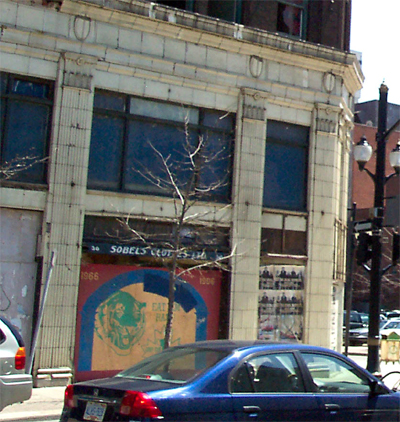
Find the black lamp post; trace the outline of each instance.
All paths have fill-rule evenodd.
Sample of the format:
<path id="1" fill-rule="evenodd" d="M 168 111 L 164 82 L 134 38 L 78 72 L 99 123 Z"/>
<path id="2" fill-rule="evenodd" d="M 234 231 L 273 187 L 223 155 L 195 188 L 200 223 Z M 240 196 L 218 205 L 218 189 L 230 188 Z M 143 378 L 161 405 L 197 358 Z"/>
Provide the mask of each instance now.
<path id="1" fill-rule="evenodd" d="M 365 166 L 372 154 L 372 149 L 364 136 L 354 148 L 354 158 L 358 162 L 360 170 L 365 170 L 373 180 L 375 186 L 374 207 L 373 212 L 371 246 L 372 250 L 371 267 L 364 265 L 370 274 L 369 324 L 368 341 L 368 351 L 367 370 L 373 373 L 380 373 L 379 356 L 379 342 L 380 309 L 381 279 L 383 274 L 389 267 L 385 270 L 381 270 L 382 252 L 382 243 L 381 239 L 382 233 L 384 214 L 384 188 L 387 181 L 393 176 L 399 174 L 400 170 L 400 143 L 390 154 L 390 162 L 396 171 L 389 176 L 385 176 L 385 168 L 386 142 L 389 136 L 400 124 L 400 120 L 396 122 L 394 126 L 386 131 L 387 119 L 387 105 L 388 87 L 383 84 L 379 88 L 380 93 L 378 115 L 378 125 L 376 137 L 377 146 L 376 153 L 376 170 L 375 174 L 371 173 Z"/>

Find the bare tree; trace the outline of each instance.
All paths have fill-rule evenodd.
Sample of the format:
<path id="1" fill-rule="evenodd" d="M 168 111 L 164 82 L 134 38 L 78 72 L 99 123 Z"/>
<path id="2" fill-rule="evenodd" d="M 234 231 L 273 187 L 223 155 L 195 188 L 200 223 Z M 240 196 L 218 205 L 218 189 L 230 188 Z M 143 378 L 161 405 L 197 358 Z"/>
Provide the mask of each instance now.
<path id="1" fill-rule="evenodd" d="M 182 234 L 196 223 L 204 219 L 206 212 L 196 212 L 193 208 L 198 201 L 210 199 L 219 190 L 230 185 L 230 168 L 225 168 L 224 174 L 212 174 L 215 168 L 221 168 L 220 164 L 227 161 L 231 154 L 230 148 L 222 147 L 217 149 L 209 147 L 208 139 L 204 136 L 197 136 L 195 140 L 189 133 L 188 119 L 186 118 L 184 128 L 184 143 L 181 151 L 167 154 L 163 154 L 153 143 L 148 142 L 154 158 L 158 162 L 158 167 L 152 165 L 153 170 L 138 162 L 134 170 L 150 185 L 164 195 L 172 199 L 174 206 L 174 215 L 170 221 L 170 231 L 167 235 L 164 244 L 171 252 L 165 261 L 169 274 L 169 288 L 167 312 L 164 340 L 164 348 L 170 347 L 172 328 L 176 285 L 178 277 L 177 272 L 180 258 L 191 246 L 184 243 Z M 212 258 L 186 270 L 180 271 L 179 275 L 191 270 L 212 265 L 227 268 L 226 264 L 236 251 L 234 247 L 229 252 Z M 122 222 L 131 229 L 132 236 L 141 241 L 151 245 L 151 238 L 147 235 L 130 227 L 130 215 Z"/>
<path id="2" fill-rule="evenodd" d="M 35 165 L 46 162 L 49 158 L 40 158 L 37 156 L 26 155 L 28 156 L 22 157 L 17 156 L 13 159 L 9 161 L 3 162 L 0 166 L 0 179 L 8 180 L 14 177 L 19 173 L 24 172 L 28 170 Z"/>

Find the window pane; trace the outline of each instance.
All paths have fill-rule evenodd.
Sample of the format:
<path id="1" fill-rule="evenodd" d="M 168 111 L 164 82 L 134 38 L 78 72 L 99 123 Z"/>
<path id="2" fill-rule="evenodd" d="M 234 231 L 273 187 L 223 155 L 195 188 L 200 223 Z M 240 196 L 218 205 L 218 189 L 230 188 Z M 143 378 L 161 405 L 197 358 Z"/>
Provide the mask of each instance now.
<path id="1" fill-rule="evenodd" d="M 125 111 L 125 106 L 126 98 L 122 96 L 106 93 L 96 92 L 94 98 L 94 107 L 99 108 L 112 110 L 119 111 Z"/>
<path id="2" fill-rule="evenodd" d="M 307 233 L 305 232 L 285 230 L 285 242 L 284 253 L 292 255 L 306 255 L 307 253 L 306 249 L 307 241 Z"/>
<path id="3" fill-rule="evenodd" d="M 278 32 L 281 32 L 298 37 L 301 35 L 302 17 L 302 9 L 295 6 L 288 5 L 280 3 L 278 6 L 278 17 L 277 28 Z"/>
<path id="4" fill-rule="evenodd" d="M 44 182 L 45 172 L 45 163 L 41 162 L 46 156 L 47 152 L 46 150 L 48 134 L 49 116 L 50 112 L 48 107 L 37 104 L 30 104 L 18 101 L 9 101 L 8 112 L 4 142 L 3 157 L 3 161 L 18 167 L 22 170 L 14 174 L 11 180 L 16 180 L 36 183 L 40 183 Z"/>
<path id="5" fill-rule="evenodd" d="M 156 2 L 167 6 L 181 9 L 185 10 L 186 8 L 188 11 L 188 8 L 185 0 L 160 0 Z"/>
<path id="6" fill-rule="evenodd" d="M 120 180 L 122 153 L 122 147 L 124 127 L 123 119 L 107 116 L 95 115 L 93 119 L 91 138 L 88 179 L 88 187 L 94 189 L 98 188 L 102 189 L 118 189 L 120 186 Z"/>
<path id="7" fill-rule="evenodd" d="M 308 127 L 291 124 L 275 121 L 267 121 L 267 135 L 265 165 L 264 186 L 263 205 L 267 207 L 301 211 L 306 211 L 307 156 L 309 129 Z"/>
<path id="8" fill-rule="evenodd" d="M 234 0 L 217 1 L 213 0 L 209 0 L 208 15 L 214 17 L 233 22 L 237 21 L 236 16 L 236 1 Z"/>
<path id="9" fill-rule="evenodd" d="M 232 384 L 233 392 L 241 392 L 274 393 L 283 393 L 287 392 L 292 393 L 303 392 L 305 391 L 303 382 L 301 378 L 299 368 L 297 362 L 291 353 L 277 353 L 254 357 L 250 359 L 241 366 L 237 372 L 233 374 Z"/>
<path id="10" fill-rule="evenodd" d="M 289 143 L 290 145 L 307 146 L 309 133 L 309 128 L 305 126 L 296 125 L 278 121 L 268 120 L 267 125 L 267 136 L 268 140 L 278 141 L 282 143 Z"/>
<path id="11" fill-rule="evenodd" d="M 49 97 L 49 86 L 44 84 L 23 80 L 18 79 L 14 79 L 12 85 L 12 92 L 18 94 L 28 96 L 45 99 Z"/>
<path id="12" fill-rule="evenodd" d="M 263 203 L 263 207 L 280 208 L 290 210 L 306 210 L 306 170 L 307 172 L 305 151 L 302 149 L 279 144 L 274 144 L 268 143 L 266 148 Z"/>
<path id="13" fill-rule="evenodd" d="M 172 186 L 166 170 L 167 167 L 180 187 L 184 186 L 191 174 L 191 168 L 185 146 L 186 137 L 183 128 L 156 123 L 133 121 L 129 125 L 129 137 L 126 150 L 125 179 L 125 189 L 145 193 L 154 193 L 168 196 L 172 194 Z"/>
<path id="14" fill-rule="evenodd" d="M 283 249 L 282 250 L 283 238 L 283 230 L 279 229 L 262 228 L 262 234 L 261 253 L 282 253 Z"/>
<path id="15" fill-rule="evenodd" d="M 166 103 L 157 102 L 138 98 L 132 98 L 130 105 L 130 113 L 132 114 L 149 117 L 184 123 L 188 118 L 190 124 L 198 124 L 199 118 L 197 109 Z"/>
<path id="16" fill-rule="evenodd" d="M 198 185 L 200 197 L 205 200 L 210 199 L 228 201 L 230 197 L 231 187 L 231 144 L 227 135 L 211 132 L 207 132 L 204 137 L 204 150 L 201 159 L 202 162 L 199 166 L 200 176 Z"/>
<path id="17" fill-rule="evenodd" d="M 369 380 L 362 375 L 353 367 L 347 363 L 337 358 L 320 354 L 308 353 L 301 353 L 305 361 L 317 390 L 319 393 L 336 394 L 361 393 L 370 393 Z"/>
<path id="18" fill-rule="evenodd" d="M 235 117 L 231 115 L 224 112 L 205 110 L 203 113 L 203 120 L 201 124 L 208 127 L 215 128 L 227 131 L 232 131 L 234 127 L 234 123 L 233 118 Z"/>
<path id="19" fill-rule="evenodd" d="M 6 93 L 7 88 L 7 84 L 8 80 L 7 74 L 0 72 L 0 93 L 2 94 Z"/>

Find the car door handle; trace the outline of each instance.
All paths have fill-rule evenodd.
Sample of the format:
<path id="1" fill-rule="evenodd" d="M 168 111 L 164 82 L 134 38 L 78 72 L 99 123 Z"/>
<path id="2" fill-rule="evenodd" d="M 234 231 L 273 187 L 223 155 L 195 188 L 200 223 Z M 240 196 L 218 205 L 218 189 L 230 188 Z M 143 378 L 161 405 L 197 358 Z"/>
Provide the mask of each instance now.
<path id="1" fill-rule="evenodd" d="M 340 406 L 337 404 L 325 404 L 324 407 L 325 405 L 325 410 L 330 411 L 336 411 L 340 410 Z"/>
<path id="2" fill-rule="evenodd" d="M 243 406 L 243 411 L 246 413 L 257 413 L 261 411 L 261 408 L 258 406 Z"/>

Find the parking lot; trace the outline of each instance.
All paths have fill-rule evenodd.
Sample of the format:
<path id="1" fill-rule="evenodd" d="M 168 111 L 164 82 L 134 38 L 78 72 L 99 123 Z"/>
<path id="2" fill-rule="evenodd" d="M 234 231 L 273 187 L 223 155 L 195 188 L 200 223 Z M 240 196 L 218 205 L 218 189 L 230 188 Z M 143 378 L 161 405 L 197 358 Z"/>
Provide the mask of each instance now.
<path id="1" fill-rule="evenodd" d="M 366 345 L 361 346 L 350 346 L 348 350 L 349 350 L 348 357 L 350 358 L 363 368 L 366 368 L 367 364 L 368 349 Z M 386 378 L 385 383 L 391 387 L 393 383 L 400 379 L 400 361 L 394 362 L 385 362 L 381 361 L 380 366 L 380 371 L 383 376 L 389 373 L 394 371 L 398 371 L 399 373 Z"/>

